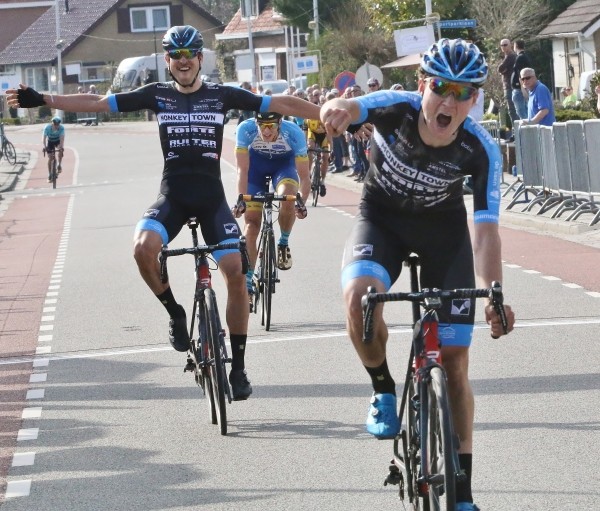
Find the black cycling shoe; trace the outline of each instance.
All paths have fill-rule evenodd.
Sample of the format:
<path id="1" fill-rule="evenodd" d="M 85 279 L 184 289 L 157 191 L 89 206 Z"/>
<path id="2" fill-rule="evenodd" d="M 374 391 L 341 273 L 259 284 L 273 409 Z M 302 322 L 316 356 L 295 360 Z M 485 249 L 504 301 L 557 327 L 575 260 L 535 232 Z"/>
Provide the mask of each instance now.
<path id="1" fill-rule="evenodd" d="M 231 370 L 229 377 L 230 382 L 232 391 L 232 400 L 237 401 L 246 400 L 252 393 L 252 388 L 248 379 L 247 374 L 245 369 L 239 369 L 237 370 Z"/>
<path id="2" fill-rule="evenodd" d="M 179 315 L 175 318 L 171 317 L 169 323 L 169 341 L 174 349 L 180 352 L 185 352 L 189 350 L 190 346 L 190 340 L 187 328 L 187 321 L 185 311 L 183 306 L 179 305 L 181 315 Z"/>

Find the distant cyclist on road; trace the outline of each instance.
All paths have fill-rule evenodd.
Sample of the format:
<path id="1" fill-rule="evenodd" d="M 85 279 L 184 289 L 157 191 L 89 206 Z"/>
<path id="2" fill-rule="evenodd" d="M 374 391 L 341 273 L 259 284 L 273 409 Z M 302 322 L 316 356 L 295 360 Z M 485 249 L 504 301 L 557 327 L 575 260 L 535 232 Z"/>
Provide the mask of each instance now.
<path id="1" fill-rule="evenodd" d="M 165 62 L 174 81 L 148 84 L 133 91 L 104 96 L 88 94 L 58 95 L 41 94 L 25 86 L 7 91 L 9 105 L 29 108 L 44 105 L 67 111 L 126 112 L 148 109 L 156 114 L 164 160 L 163 176 L 157 201 L 146 210 L 137 226 L 134 238 L 134 256 L 143 279 L 170 314 L 169 341 L 176 350 L 184 352 L 190 347 L 185 310 L 175 299 L 169 284 L 161 283 L 158 259 L 162 246 L 173 240 L 190 216 L 198 218 L 204 240 L 209 244 L 238 240 L 239 227 L 227 203 L 221 179 L 220 163 L 225 115 L 231 109 L 258 111 L 276 111 L 285 115 L 318 117 L 319 108 L 293 96 L 259 96 L 238 87 L 230 87 L 203 81 L 199 76 L 203 60 L 203 39 L 199 31 L 191 25 L 171 27 L 163 37 L 162 45 L 165 52 Z M 242 273 L 240 256 L 238 250 L 222 250 L 213 254 L 226 281 L 228 294 L 226 316 L 232 350 L 232 369 L 229 377 L 234 400 L 247 399 L 253 391 L 246 374 L 244 361 L 249 313 L 245 277 Z"/>
<path id="2" fill-rule="evenodd" d="M 271 174 L 273 186 L 278 194 L 294 195 L 298 192 L 299 180 L 302 185 L 302 200 L 308 197 L 310 186 L 306 140 L 304 133 L 294 122 L 282 120 L 282 115 L 274 112 L 256 113 L 255 119 L 248 119 L 238 126 L 236 140 L 236 161 L 238 176 L 238 193 L 254 195 L 264 190 L 265 176 Z M 282 202 L 279 211 L 279 223 L 281 231 L 277 252 L 277 267 L 283 271 L 292 268 L 292 258 L 289 246 L 289 239 L 296 216 L 303 219 L 306 215 L 306 208 L 295 210 L 293 202 Z M 257 239 L 260 231 L 262 203 L 250 202 L 246 204 L 245 223 L 245 233 L 250 264 L 246 279 L 249 293 L 253 293 L 252 279 L 257 257 Z M 239 217 L 242 213 L 233 207 L 234 216 Z"/>
<path id="3" fill-rule="evenodd" d="M 321 123 L 320 119 L 307 119 L 304 121 L 307 128 L 307 134 L 308 148 L 312 150 L 319 148 L 323 150 L 330 151 L 330 136 L 326 133 L 325 126 Z M 323 153 L 321 156 L 321 165 L 320 170 L 321 178 L 319 194 L 322 197 L 326 195 L 326 189 L 325 180 L 329 164 L 329 153 Z M 309 153 L 310 164 L 311 166 L 314 157 L 314 153 Z"/>
<path id="4" fill-rule="evenodd" d="M 368 412 L 367 431 L 379 438 L 393 438 L 399 433 L 395 384 L 387 365 L 386 348 L 388 333 L 380 305 L 375 312 L 373 343 L 367 345 L 362 342 L 363 321 L 361 298 L 372 285 L 379 292 L 387 291 L 400 275 L 403 260 L 413 251 L 421 257 L 421 287 L 449 289 L 474 287 L 476 274 L 484 287 L 502 279 L 501 244 L 498 229 L 502 161 L 496 142 L 467 115 L 489 73 L 486 62 L 476 45 L 460 40 L 442 39 L 429 48 L 422 57 L 418 93 L 395 91 L 379 91 L 354 99 L 336 99 L 326 103 L 321 110 L 321 118 L 331 135 L 342 133 L 352 124 L 373 123 L 374 129 L 371 140 L 371 165 L 366 176 L 358 220 L 346 244 L 343 260 L 342 283 L 346 308 L 348 333 L 361 360 L 371 378 L 374 391 Z M 474 400 L 468 377 L 469 348 L 472 337 L 475 312 L 474 302 L 444 303 L 439 315 L 444 366 L 446 370 L 455 430 L 460 440 L 459 459 L 467 478 L 457 482 L 457 511 L 475 511 L 471 489 Z M 462 183 L 465 175 L 472 175 L 474 192 L 474 247 L 470 240 Z M 503 335 L 500 318 L 488 304 L 484 313 L 494 336 Z M 514 327 L 514 313 L 506 306 L 509 331 Z"/>
<path id="5" fill-rule="evenodd" d="M 48 155 L 48 182 L 52 181 L 51 171 L 52 173 L 52 153 L 57 160 L 57 170 L 59 174 L 62 170 L 62 163 L 65 135 L 65 129 L 61 122 L 61 117 L 55 116 L 50 123 L 45 126 L 43 132 L 43 146 Z"/>

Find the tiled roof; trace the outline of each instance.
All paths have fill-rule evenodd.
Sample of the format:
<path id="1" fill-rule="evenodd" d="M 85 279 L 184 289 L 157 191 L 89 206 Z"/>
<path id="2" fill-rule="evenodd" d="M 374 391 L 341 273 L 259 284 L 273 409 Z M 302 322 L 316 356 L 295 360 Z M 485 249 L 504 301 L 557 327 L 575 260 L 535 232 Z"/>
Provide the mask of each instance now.
<path id="1" fill-rule="evenodd" d="M 550 23 L 540 32 L 539 37 L 547 37 L 560 34 L 573 33 L 581 33 L 588 37 L 592 35 L 584 33 L 600 21 L 600 4 L 599 0 L 577 0 Z"/>
<path id="2" fill-rule="evenodd" d="M 254 34 L 262 32 L 272 32 L 281 33 L 284 25 L 284 19 L 277 15 L 274 16 L 273 6 L 267 6 L 257 17 L 251 19 L 251 27 Z M 231 39 L 240 37 L 244 38 L 248 38 L 248 28 L 247 19 L 242 17 L 240 8 L 238 10 L 226 27 L 222 34 L 217 35 L 217 39 Z"/>
<path id="3" fill-rule="evenodd" d="M 51 7 L 0 53 L 0 64 L 41 63 L 51 62 L 57 57 L 56 42 L 56 21 L 55 7 Z M 63 41 L 63 54 L 68 53 L 69 49 L 78 43 L 81 37 L 86 34 L 107 17 L 121 4 L 127 0 L 68 0 L 69 12 L 65 14 L 65 0 L 58 0 L 60 13 L 60 37 Z M 216 24 L 221 26 L 221 22 L 198 4 L 197 0 L 182 0 L 188 5 Z"/>

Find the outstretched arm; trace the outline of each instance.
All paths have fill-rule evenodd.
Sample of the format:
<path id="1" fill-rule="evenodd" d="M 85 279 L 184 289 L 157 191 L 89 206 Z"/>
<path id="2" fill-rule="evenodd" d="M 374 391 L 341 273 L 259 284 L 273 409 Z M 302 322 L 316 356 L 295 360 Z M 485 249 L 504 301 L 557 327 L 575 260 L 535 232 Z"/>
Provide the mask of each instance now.
<path id="1" fill-rule="evenodd" d="M 46 105 L 52 108 L 72 112 L 109 112 L 109 107 L 108 100 L 106 96 L 94 94 L 54 95 L 50 94 L 41 94 L 28 86 L 21 84 L 18 89 L 8 89 L 6 93 L 8 105 L 13 107 L 30 108 Z"/>
<path id="2" fill-rule="evenodd" d="M 360 107 L 358 101 L 339 98 L 328 101 L 322 106 L 321 111 L 320 118 L 324 125 L 328 134 L 332 136 L 338 136 L 344 133 L 350 124 L 359 120 L 360 116 Z"/>
<path id="3" fill-rule="evenodd" d="M 306 100 L 294 96 L 283 95 L 272 96 L 269 110 L 285 115 L 301 117 L 307 119 L 318 119 L 319 117 L 320 107 Z"/>

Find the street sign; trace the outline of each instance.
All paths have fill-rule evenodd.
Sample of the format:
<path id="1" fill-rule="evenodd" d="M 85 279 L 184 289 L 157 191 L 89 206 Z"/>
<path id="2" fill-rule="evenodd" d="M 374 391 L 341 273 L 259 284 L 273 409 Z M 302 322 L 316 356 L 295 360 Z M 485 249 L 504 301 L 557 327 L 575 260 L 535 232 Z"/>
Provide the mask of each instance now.
<path id="1" fill-rule="evenodd" d="M 355 84 L 355 73 L 348 71 L 343 71 L 335 77 L 334 85 L 342 94 L 346 88 Z"/>
<path id="2" fill-rule="evenodd" d="M 477 25 L 477 21 L 474 19 L 465 19 L 461 20 L 443 20 L 437 23 L 439 28 L 475 28 Z"/>
<path id="3" fill-rule="evenodd" d="M 315 54 L 315 56 L 310 56 L 298 57 L 293 60 L 294 74 L 302 74 L 315 73 L 319 72 L 319 65 L 318 58 Z"/>

